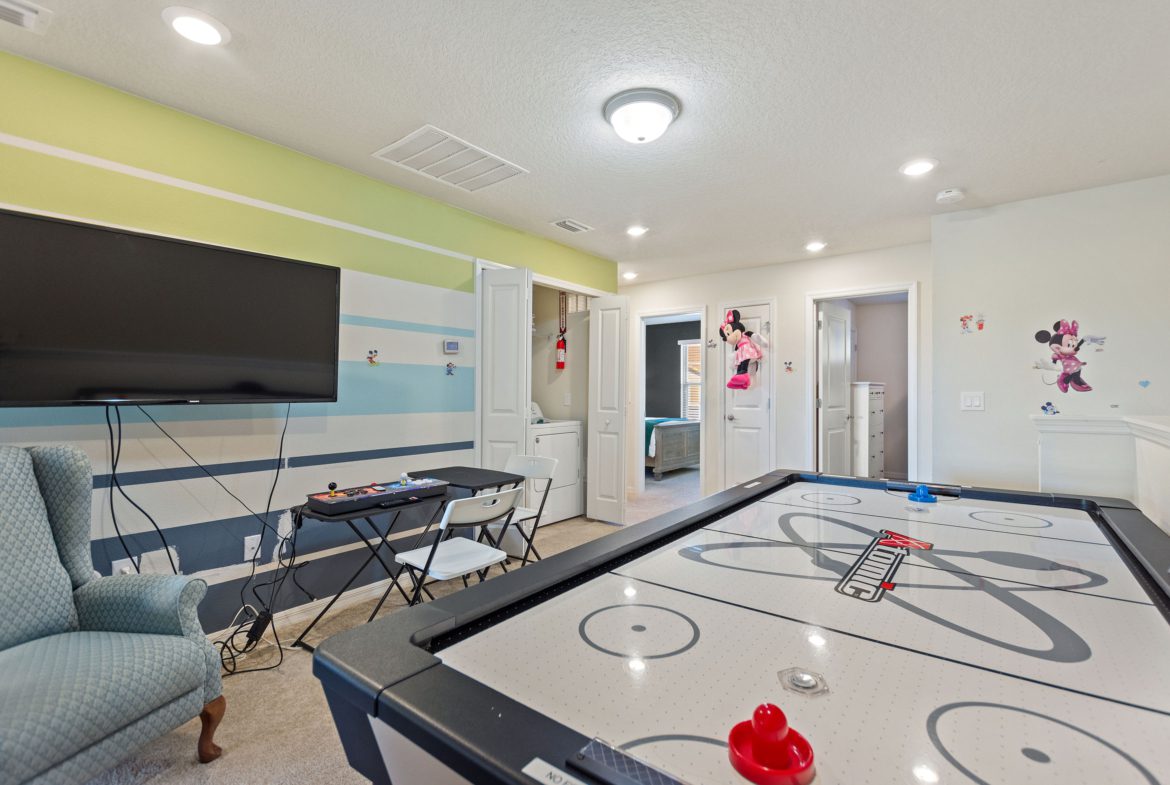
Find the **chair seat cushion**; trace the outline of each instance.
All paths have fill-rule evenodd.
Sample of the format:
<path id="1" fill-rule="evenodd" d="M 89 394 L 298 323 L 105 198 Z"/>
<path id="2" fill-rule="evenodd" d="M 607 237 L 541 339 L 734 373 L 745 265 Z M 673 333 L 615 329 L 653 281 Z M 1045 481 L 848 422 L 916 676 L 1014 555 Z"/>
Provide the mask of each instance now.
<path id="1" fill-rule="evenodd" d="M 456 536 L 439 544 L 427 575 L 439 580 L 445 580 L 465 575 L 505 561 L 508 557 L 505 552 L 475 541 Z M 432 546 L 425 546 L 396 554 L 396 561 L 423 571 Z"/>
<path id="2" fill-rule="evenodd" d="M 65 633 L 30 641 L 0 652 L 0 783 L 23 782 L 178 698 L 202 689 L 206 667 L 203 649 L 193 641 L 182 636 L 87 631 Z"/>

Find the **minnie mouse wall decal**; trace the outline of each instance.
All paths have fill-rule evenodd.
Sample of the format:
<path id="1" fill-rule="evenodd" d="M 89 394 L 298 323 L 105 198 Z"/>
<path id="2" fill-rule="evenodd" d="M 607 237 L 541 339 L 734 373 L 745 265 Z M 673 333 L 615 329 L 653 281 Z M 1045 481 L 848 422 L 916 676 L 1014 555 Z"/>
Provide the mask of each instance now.
<path id="1" fill-rule="evenodd" d="M 1052 332 L 1045 330 L 1038 331 L 1035 335 L 1036 342 L 1048 345 L 1052 352 L 1051 363 L 1061 365 L 1061 372 L 1056 382 L 1058 389 L 1063 393 L 1067 393 L 1070 387 L 1075 391 L 1087 392 L 1093 389 L 1082 377 L 1081 370 L 1086 364 L 1076 356 L 1086 341 L 1078 336 L 1079 326 L 1077 321 L 1060 320 L 1054 323 Z"/>
<path id="2" fill-rule="evenodd" d="M 754 334 L 742 324 L 739 310 L 728 310 L 719 330 L 722 340 L 734 347 L 733 367 L 735 371 L 727 383 L 727 388 L 745 390 L 750 387 L 751 379 L 748 373 L 751 361 L 759 362 L 763 358 L 762 351 L 750 337 Z"/>

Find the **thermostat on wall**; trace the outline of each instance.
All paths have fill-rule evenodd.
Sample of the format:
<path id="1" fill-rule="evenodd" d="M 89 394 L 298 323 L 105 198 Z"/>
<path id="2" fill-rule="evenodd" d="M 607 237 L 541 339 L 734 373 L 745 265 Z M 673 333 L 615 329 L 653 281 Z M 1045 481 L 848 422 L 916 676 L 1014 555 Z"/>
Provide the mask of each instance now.
<path id="1" fill-rule="evenodd" d="M 459 354 L 461 349 L 461 342 L 457 339 L 443 339 L 443 350 L 444 354 Z"/>

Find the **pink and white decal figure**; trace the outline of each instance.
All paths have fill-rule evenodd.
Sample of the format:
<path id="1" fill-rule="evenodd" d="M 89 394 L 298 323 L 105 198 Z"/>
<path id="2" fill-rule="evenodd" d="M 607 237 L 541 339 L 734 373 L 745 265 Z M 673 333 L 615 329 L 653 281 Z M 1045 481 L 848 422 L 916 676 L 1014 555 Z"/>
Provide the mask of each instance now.
<path id="1" fill-rule="evenodd" d="M 1036 341 L 1048 345 L 1052 351 L 1052 364 L 1061 364 L 1061 372 L 1056 383 L 1061 393 L 1067 393 L 1070 387 L 1077 392 L 1090 392 L 1093 388 L 1082 379 L 1081 370 L 1086 364 L 1076 356 L 1086 340 L 1078 337 L 1078 321 L 1060 320 L 1053 325 L 1053 333 L 1043 329 L 1035 334 Z"/>
<path id="2" fill-rule="evenodd" d="M 751 379 L 748 372 L 752 360 L 759 362 L 763 357 L 762 351 L 751 338 L 753 332 L 746 330 L 740 319 L 739 310 L 729 310 L 719 329 L 722 340 L 734 346 L 734 372 L 726 386 L 730 389 L 746 390 L 750 387 Z"/>

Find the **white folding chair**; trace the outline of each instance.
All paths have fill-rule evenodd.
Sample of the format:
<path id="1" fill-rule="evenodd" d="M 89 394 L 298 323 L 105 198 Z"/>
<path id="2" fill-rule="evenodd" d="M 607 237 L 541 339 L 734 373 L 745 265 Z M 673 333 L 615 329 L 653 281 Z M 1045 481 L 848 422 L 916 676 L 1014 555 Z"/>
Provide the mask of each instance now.
<path id="1" fill-rule="evenodd" d="M 500 520 L 504 521 L 502 531 L 506 533 L 509 520 L 523 491 L 522 487 L 489 494 L 454 500 L 447 505 L 433 544 L 396 554 L 395 560 L 404 566 L 413 580 L 415 588 L 410 604 L 417 604 L 425 590 L 424 583 L 428 577 L 436 581 L 461 577 L 466 586 L 468 574 L 476 573 L 482 583 L 490 566 L 504 562 L 509 557 L 505 552 L 482 542 L 462 537 L 451 538 L 450 534 L 457 529 L 478 527 Z"/>
<path id="2" fill-rule="evenodd" d="M 532 561 L 542 559 L 534 544 L 535 534 L 546 503 L 558 462 L 555 458 L 525 455 L 513 455 L 508 459 L 504 471 L 524 476 L 538 487 L 543 480 L 543 488 L 536 489 L 540 496 L 539 504 L 536 509 L 517 507 L 510 524 L 523 543 L 523 553 L 520 558 L 523 565 L 528 563 L 530 554 L 534 557 Z M 491 535 L 498 546 L 503 544 L 502 532 L 497 533 L 494 526 Z"/>

